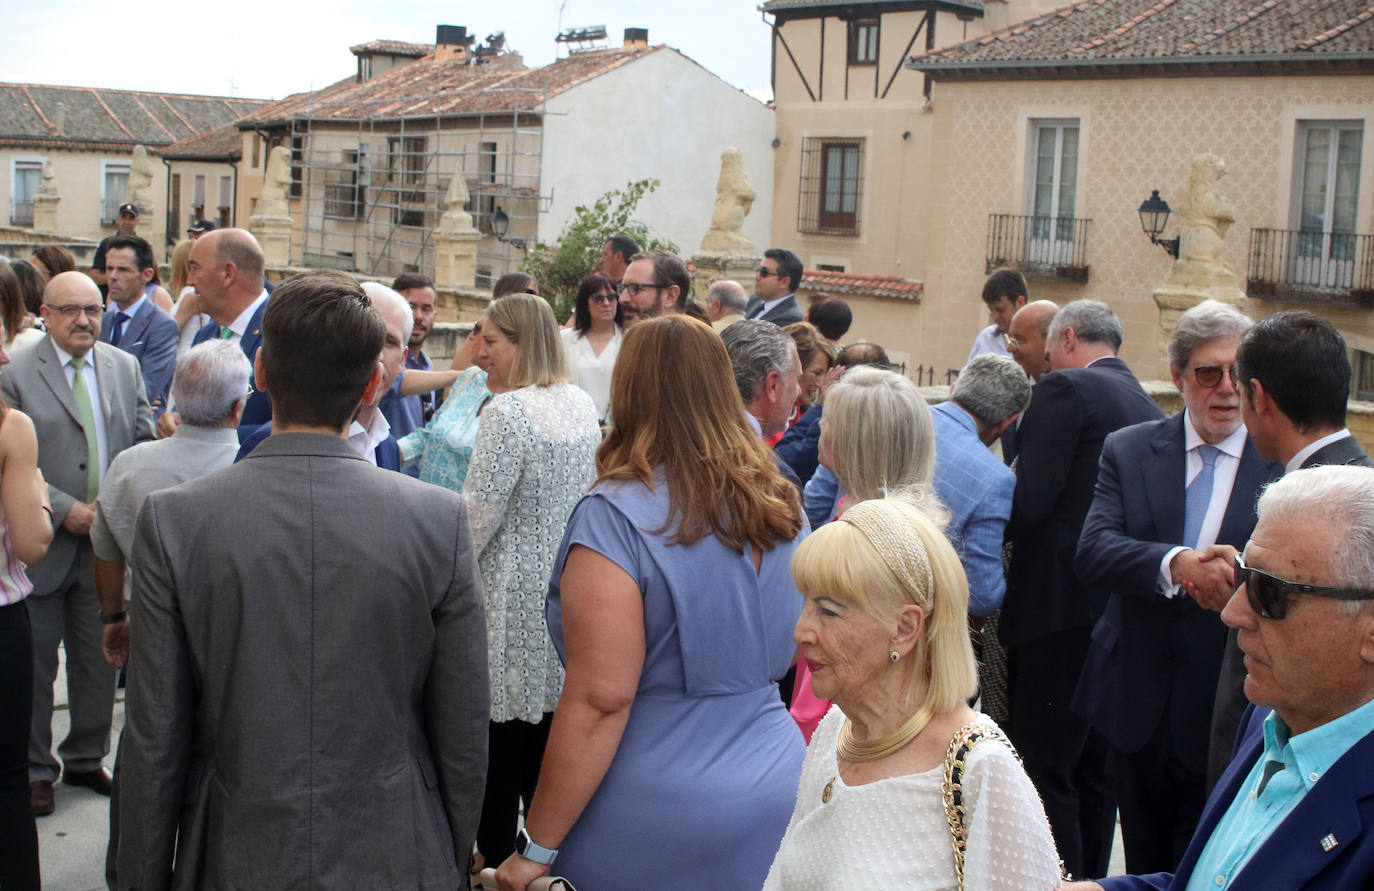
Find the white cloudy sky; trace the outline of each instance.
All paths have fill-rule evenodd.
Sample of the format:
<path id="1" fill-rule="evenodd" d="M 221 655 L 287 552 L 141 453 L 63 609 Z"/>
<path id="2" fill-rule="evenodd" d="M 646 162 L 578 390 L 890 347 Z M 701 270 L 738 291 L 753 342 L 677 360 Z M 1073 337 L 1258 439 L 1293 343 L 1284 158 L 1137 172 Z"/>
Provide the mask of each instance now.
<path id="1" fill-rule="evenodd" d="M 356 62 L 347 47 L 378 38 L 432 43 L 437 24 L 463 25 L 480 40 L 491 32 L 504 30 L 509 48 L 522 52 L 527 66 L 545 65 L 556 57 L 555 37 L 561 28 L 606 25 L 612 44 L 618 44 L 625 27 L 648 27 L 650 42 L 672 45 L 733 85 L 765 100 L 771 98 L 768 28 L 761 19 L 756 0 L 696 0 L 664 3 L 624 0 L 506 0 L 477 4 L 415 0 L 348 0 L 328 4 L 314 0 L 239 0 L 231 3 L 155 0 L 114 5 L 88 0 L 6 4 L 6 28 L 0 32 L 0 80 L 266 98 L 322 87 L 354 72 Z"/>

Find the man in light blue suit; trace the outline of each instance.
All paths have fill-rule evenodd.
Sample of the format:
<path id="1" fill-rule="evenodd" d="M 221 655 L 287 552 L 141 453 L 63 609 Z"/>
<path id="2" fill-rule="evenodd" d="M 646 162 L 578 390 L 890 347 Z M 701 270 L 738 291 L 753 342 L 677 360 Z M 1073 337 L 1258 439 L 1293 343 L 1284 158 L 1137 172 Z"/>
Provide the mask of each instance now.
<path id="1" fill-rule="evenodd" d="M 1374 506 L 1374 469 L 1336 464 L 1295 471 L 1269 486 L 1259 500 L 1257 524 L 1235 569 L 1240 584 L 1222 612 L 1222 620 L 1236 631 L 1245 659 L 1245 694 L 1256 708 L 1246 713 L 1233 761 L 1208 799 L 1193 837 L 1174 871 L 1138 876 L 1122 876 L 1063 886 L 1074 891 L 1158 889 L 1354 889 L 1374 886 L 1374 777 L 1368 766 L 1374 758 L 1374 603 Z"/>
<path id="2" fill-rule="evenodd" d="M 158 286 L 153 282 L 155 267 L 152 248 L 142 237 L 118 235 L 108 240 L 105 262 L 110 304 L 102 320 L 99 341 L 118 347 L 138 359 L 149 400 L 156 420 L 166 409 L 179 338 L 179 329 L 175 320 L 166 312 L 154 304 L 151 294 Z"/>
<path id="3" fill-rule="evenodd" d="M 936 442 L 935 491 L 952 514 L 945 533 L 957 551 L 966 574 L 970 592 L 969 614 L 982 619 L 994 613 L 1000 606 L 1005 590 L 1001 554 L 1006 523 L 1011 512 L 1016 475 L 987 448 L 1013 423 L 1030 402 L 1031 392 L 1027 376 L 1011 358 L 985 353 L 970 360 L 960 373 L 949 400 L 931 408 Z"/>

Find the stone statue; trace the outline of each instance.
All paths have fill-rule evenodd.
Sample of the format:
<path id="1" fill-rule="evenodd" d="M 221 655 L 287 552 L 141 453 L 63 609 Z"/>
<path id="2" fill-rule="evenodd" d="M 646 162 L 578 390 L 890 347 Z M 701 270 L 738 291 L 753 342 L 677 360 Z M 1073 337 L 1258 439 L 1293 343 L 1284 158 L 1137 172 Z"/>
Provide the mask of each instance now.
<path id="1" fill-rule="evenodd" d="M 462 170 L 454 171 L 445 199 L 446 211 L 442 216 L 437 231 L 452 234 L 475 232 L 472 216 L 464 210 L 470 198 Z"/>
<path id="2" fill-rule="evenodd" d="M 1229 286 L 1239 283 L 1236 274 L 1221 258 L 1226 233 L 1235 219 L 1234 210 L 1218 188 L 1226 169 L 1223 160 L 1214 154 L 1204 153 L 1193 157 L 1188 193 L 1179 210 L 1182 223 L 1180 232 L 1179 255 L 1167 281 L 1176 284 L 1214 285 Z"/>
<path id="3" fill-rule="evenodd" d="M 153 209 L 152 186 L 156 170 L 145 146 L 137 145 L 133 150 L 125 200 L 139 209 L 141 215 L 145 215 Z"/>
<path id="4" fill-rule="evenodd" d="M 35 194 L 36 197 L 56 199 L 60 197 L 57 186 L 54 168 L 50 159 L 44 159 L 40 175 L 40 184 Z"/>
<path id="5" fill-rule="evenodd" d="M 712 214 L 710 227 L 701 244 L 701 252 L 753 257 L 758 252 L 751 240 L 741 229 L 756 197 L 743 170 L 742 154 L 738 148 L 728 147 L 722 153 L 720 174 L 717 186 L 717 196 Z"/>
<path id="6" fill-rule="evenodd" d="M 254 217 L 289 217 L 289 209 L 287 197 L 291 182 L 289 149 L 282 144 L 271 149 L 260 195 L 254 211 Z"/>

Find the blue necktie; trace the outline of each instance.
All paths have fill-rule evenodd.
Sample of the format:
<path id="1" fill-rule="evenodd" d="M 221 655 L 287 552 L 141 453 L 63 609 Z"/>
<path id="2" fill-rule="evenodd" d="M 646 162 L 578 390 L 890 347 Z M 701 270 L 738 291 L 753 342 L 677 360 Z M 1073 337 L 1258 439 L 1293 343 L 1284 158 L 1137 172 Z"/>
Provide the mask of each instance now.
<path id="1" fill-rule="evenodd" d="M 1215 446 L 1203 444 L 1198 447 L 1197 452 L 1202 461 L 1202 468 L 1187 487 L 1185 498 L 1185 524 L 1183 545 L 1196 549 L 1204 520 L 1207 514 L 1214 486 L 1215 466 L 1219 451 Z"/>
<path id="2" fill-rule="evenodd" d="M 114 345 L 119 345 L 121 335 L 125 325 L 131 317 L 125 313 L 121 311 L 116 313 L 114 322 L 111 333 L 110 343 Z"/>

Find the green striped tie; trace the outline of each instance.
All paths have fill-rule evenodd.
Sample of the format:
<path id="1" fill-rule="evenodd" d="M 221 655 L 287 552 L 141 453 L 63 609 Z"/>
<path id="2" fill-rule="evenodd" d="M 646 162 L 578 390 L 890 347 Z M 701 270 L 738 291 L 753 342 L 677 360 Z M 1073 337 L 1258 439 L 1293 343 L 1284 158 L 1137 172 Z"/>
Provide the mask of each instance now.
<path id="1" fill-rule="evenodd" d="M 232 337 L 234 332 L 230 326 L 222 326 L 220 328 L 220 339 L 228 339 Z"/>
<path id="2" fill-rule="evenodd" d="M 100 476 L 96 423 L 89 392 L 82 371 L 86 363 L 84 357 L 76 357 L 70 363 L 74 371 L 72 386 L 73 397 L 82 423 L 87 445 L 87 501 L 95 501 L 99 490 Z"/>

